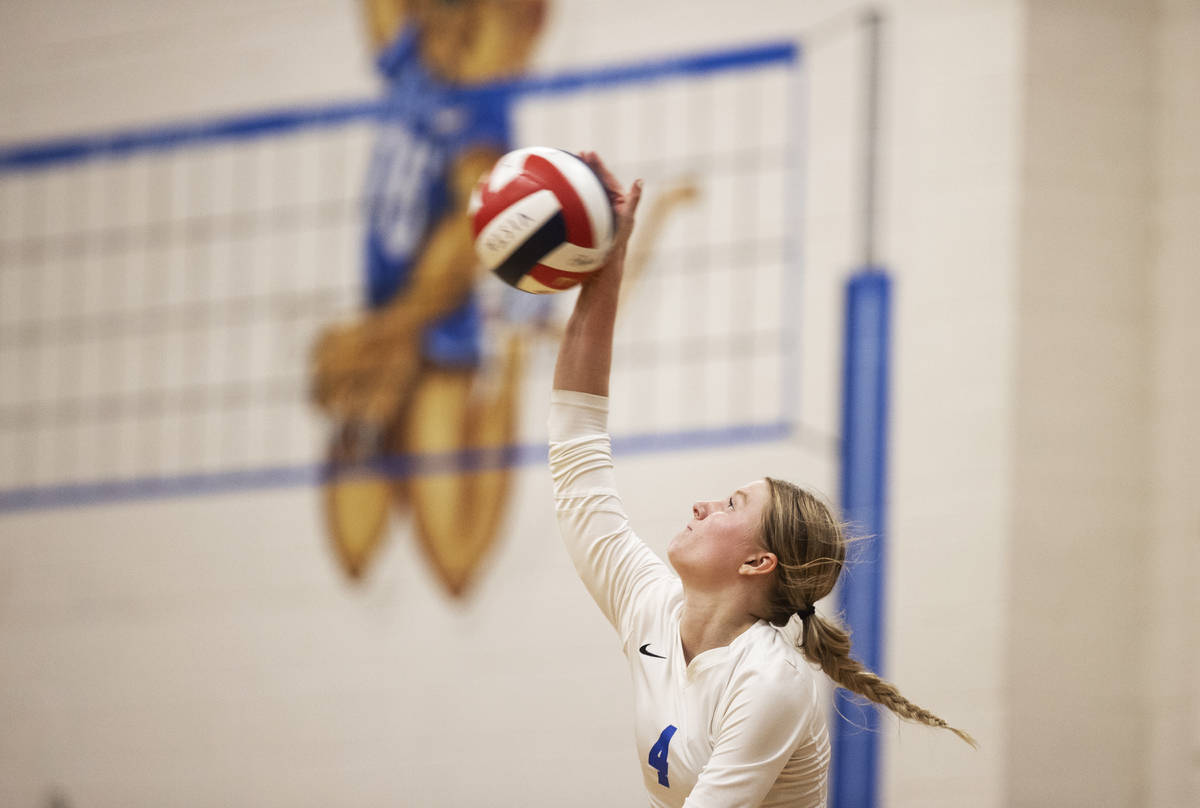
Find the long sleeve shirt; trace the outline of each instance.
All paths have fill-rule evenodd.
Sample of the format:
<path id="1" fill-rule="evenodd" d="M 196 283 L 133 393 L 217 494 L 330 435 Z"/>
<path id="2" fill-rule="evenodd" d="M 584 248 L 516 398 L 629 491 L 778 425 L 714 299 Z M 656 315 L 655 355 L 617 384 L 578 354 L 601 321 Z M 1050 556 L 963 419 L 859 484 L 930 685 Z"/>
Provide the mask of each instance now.
<path id="1" fill-rule="evenodd" d="M 726 646 L 705 651 L 686 663 L 679 632 L 684 590 L 678 577 L 632 530 L 616 488 L 607 423 L 608 399 L 577 392 L 553 391 L 550 421 L 550 460 L 557 515 L 564 542 L 584 585 L 620 636 L 634 684 L 636 744 L 650 804 L 659 807 L 715 808 L 719 806 L 824 806 L 829 762 L 829 738 L 813 671 L 783 630 L 761 619 Z"/>

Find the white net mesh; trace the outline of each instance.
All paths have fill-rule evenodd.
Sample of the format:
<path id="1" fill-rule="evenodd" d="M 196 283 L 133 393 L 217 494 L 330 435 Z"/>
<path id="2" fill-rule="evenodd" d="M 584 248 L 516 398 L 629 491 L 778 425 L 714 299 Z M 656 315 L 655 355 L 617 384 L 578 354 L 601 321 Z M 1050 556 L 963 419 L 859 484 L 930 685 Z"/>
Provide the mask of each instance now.
<path id="1" fill-rule="evenodd" d="M 325 420 L 307 401 L 307 356 L 321 327 L 354 314 L 362 298 L 363 187 L 374 130 L 369 117 L 335 123 L 154 146 L 31 167 L 9 164 L 0 171 L 0 489 L 7 507 L 29 502 L 29 492 L 84 487 L 96 496 L 124 481 L 173 480 L 177 491 L 223 475 L 248 482 L 292 479 L 324 462 Z M 577 90 L 521 93 L 514 108 L 515 142 L 600 151 L 620 178 L 644 177 L 648 188 L 630 261 L 645 268 L 631 285 L 618 332 L 613 381 L 614 435 L 746 440 L 795 416 L 787 400 L 797 296 L 794 191 L 798 133 L 793 121 L 796 66 L 785 59 L 629 83 L 612 78 Z M 556 344 L 551 337 L 532 337 L 518 441 L 533 446 L 541 441 Z M 573 292 L 554 299 L 555 319 L 564 320 Z M 486 300 L 499 282 L 488 277 L 480 286 Z"/>

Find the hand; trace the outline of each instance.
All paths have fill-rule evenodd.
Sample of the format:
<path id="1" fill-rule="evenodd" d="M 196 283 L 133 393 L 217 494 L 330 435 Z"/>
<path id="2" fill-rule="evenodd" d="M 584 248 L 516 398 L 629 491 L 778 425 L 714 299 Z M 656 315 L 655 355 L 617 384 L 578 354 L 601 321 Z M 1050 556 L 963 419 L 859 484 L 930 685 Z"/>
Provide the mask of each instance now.
<path id="1" fill-rule="evenodd" d="M 577 391 L 602 396 L 608 396 L 614 325 L 618 306 L 626 245 L 632 231 L 637 207 L 641 196 L 642 184 L 639 179 L 626 191 L 594 152 L 582 152 L 580 156 L 599 176 L 611 200 L 617 219 L 614 243 L 604 265 L 592 273 L 590 278 L 583 283 L 559 350 L 554 379 L 554 389 Z"/>
<path id="2" fill-rule="evenodd" d="M 643 184 L 641 179 L 636 180 L 628 189 L 623 189 L 621 184 L 607 168 L 597 153 L 590 151 L 583 151 L 579 155 L 600 178 L 608 194 L 617 218 L 614 240 L 610 254 L 615 258 L 622 257 L 633 228 L 637 208 L 641 197 Z"/>

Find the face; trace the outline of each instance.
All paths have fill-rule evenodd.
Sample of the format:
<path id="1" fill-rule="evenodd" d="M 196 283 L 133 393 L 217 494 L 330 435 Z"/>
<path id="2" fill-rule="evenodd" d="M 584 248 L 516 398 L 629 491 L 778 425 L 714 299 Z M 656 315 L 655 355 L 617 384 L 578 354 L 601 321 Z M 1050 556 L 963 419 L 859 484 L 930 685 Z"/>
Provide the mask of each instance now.
<path id="1" fill-rule="evenodd" d="M 753 569 L 759 569 L 764 556 L 770 556 L 770 567 L 774 567 L 774 558 L 763 547 L 761 537 L 762 516 L 770 498 L 770 491 L 766 480 L 758 480 L 741 487 L 722 499 L 695 503 L 692 510 L 692 519 L 668 544 L 668 556 L 672 565 L 686 583 L 698 586 L 711 586 L 729 582 Z"/>

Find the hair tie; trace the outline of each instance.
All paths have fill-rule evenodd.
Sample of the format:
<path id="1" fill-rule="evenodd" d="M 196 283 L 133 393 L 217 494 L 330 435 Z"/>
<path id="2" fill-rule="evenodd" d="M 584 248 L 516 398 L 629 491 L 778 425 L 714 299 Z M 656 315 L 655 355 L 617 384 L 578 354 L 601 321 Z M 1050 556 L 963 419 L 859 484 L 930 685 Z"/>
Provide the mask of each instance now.
<path id="1" fill-rule="evenodd" d="M 809 605 L 795 612 L 802 620 L 808 619 L 815 614 L 815 606 Z"/>

